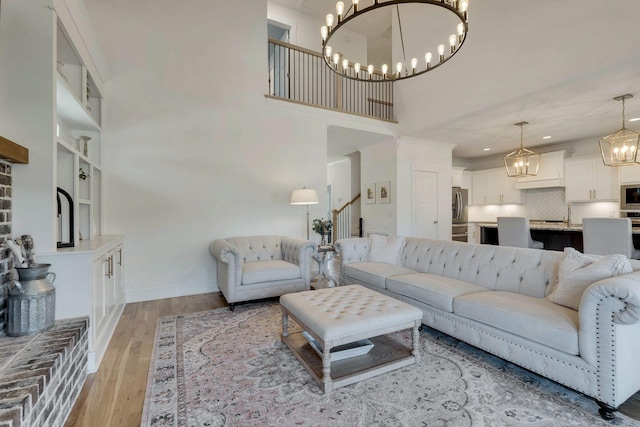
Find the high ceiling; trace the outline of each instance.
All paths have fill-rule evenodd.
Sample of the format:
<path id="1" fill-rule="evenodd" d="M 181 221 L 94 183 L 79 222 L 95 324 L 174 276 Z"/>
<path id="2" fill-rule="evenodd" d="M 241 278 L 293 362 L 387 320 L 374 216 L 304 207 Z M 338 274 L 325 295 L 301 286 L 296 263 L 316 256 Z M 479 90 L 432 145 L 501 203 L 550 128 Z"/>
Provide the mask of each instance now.
<path id="1" fill-rule="evenodd" d="M 521 120 L 531 123 L 524 128 L 524 146 L 529 147 L 592 139 L 596 145 L 598 138 L 621 128 L 621 103 L 613 100 L 615 96 L 629 93 L 635 96 L 626 102 L 626 119 L 640 117 L 640 0 L 469 0 L 469 33 L 465 44 L 456 57 L 438 69 L 418 77 L 395 83 L 395 109 L 403 114 L 399 118 L 401 134 L 456 144 L 453 157 L 472 158 L 512 151 L 519 146 L 520 128 L 513 125 Z M 273 0 L 288 7 L 321 18 L 335 10 L 335 0 Z M 640 131 L 640 121 L 626 123 L 627 127 Z"/>

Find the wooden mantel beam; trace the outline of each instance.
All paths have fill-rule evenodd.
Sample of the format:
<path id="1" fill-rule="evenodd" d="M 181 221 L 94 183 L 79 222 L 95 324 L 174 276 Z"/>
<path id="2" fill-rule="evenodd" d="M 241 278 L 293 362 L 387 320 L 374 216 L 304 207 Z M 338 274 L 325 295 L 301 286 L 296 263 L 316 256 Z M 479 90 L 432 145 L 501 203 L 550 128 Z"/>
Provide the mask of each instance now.
<path id="1" fill-rule="evenodd" d="M 21 145 L 17 144 L 10 140 L 0 136 L 0 159 L 6 160 L 13 163 L 28 164 L 29 162 L 29 150 Z"/>

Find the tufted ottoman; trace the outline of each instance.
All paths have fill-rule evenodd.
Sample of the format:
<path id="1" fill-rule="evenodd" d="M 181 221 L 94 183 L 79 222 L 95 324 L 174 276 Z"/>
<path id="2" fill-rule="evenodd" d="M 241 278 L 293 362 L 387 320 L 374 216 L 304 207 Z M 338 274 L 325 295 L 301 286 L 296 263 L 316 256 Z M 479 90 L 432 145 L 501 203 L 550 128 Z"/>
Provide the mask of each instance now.
<path id="1" fill-rule="evenodd" d="M 286 294 L 279 298 L 283 313 L 282 322 L 282 340 L 319 384 L 325 394 L 336 388 L 348 385 L 419 361 L 418 338 L 418 329 L 421 324 L 423 313 L 417 308 L 359 285 L 349 285 L 340 287 Z M 331 349 L 337 346 L 368 338 L 375 344 L 369 353 L 347 359 L 331 362 Z M 300 332 L 290 334 L 288 330 L 288 320 L 289 316 L 317 340 L 323 353 L 322 359 L 317 355 Z M 383 336 L 387 334 L 412 327 L 412 348 L 410 349 L 390 338 Z"/>

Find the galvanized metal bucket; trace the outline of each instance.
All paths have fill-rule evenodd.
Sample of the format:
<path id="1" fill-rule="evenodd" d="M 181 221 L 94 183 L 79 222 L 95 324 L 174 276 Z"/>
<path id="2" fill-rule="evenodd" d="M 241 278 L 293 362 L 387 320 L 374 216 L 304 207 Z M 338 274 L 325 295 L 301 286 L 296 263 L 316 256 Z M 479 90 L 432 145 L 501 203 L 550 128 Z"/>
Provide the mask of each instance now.
<path id="1" fill-rule="evenodd" d="M 9 292 L 8 307 L 7 336 L 20 336 L 29 335 L 41 332 L 53 326 L 55 321 L 55 290 L 53 286 L 56 276 L 54 272 L 47 272 L 51 264 L 39 264 L 34 267 L 16 268 L 19 278 Z"/>

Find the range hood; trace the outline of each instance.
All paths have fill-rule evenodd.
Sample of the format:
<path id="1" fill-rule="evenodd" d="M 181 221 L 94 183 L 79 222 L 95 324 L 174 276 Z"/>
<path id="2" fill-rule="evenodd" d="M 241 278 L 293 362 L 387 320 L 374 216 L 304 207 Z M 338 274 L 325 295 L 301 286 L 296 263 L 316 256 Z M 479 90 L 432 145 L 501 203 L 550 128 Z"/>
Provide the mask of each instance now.
<path id="1" fill-rule="evenodd" d="M 10 140 L 0 136 L 0 159 L 9 161 L 13 163 L 28 164 L 29 162 L 29 150 L 21 145 L 17 144 Z"/>
<path id="2" fill-rule="evenodd" d="M 515 189 L 535 189 L 544 188 L 565 187 L 564 170 L 564 161 L 567 151 L 562 149 L 561 151 L 542 153 L 541 155 L 538 173 L 536 176 L 532 176 L 517 178 L 515 185 Z"/>

